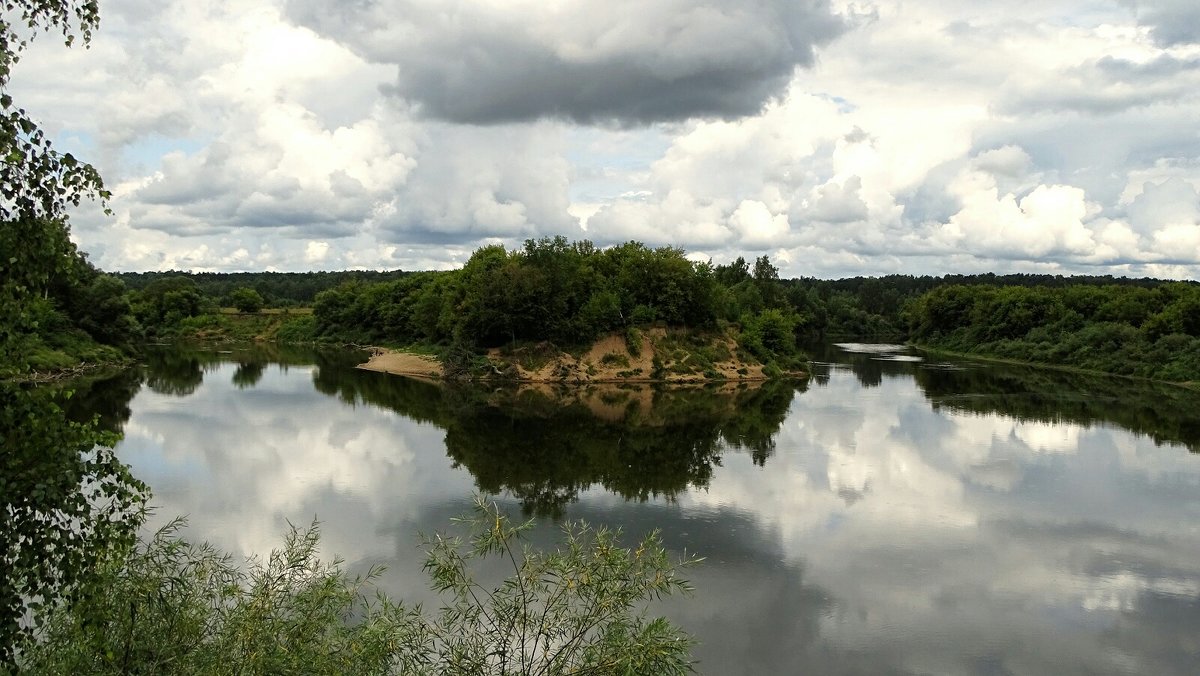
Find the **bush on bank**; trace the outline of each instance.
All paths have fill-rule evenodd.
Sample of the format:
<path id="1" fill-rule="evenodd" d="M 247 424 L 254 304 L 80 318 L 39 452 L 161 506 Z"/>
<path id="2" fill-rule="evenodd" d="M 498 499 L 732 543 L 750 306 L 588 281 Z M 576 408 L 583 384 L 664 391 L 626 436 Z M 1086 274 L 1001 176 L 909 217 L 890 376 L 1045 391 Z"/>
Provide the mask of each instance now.
<path id="1" fill-rule="evenodd" d="M 693 560 L 672 562 L 655 533 L 648 535 L 634 550 L 619 546 L 619 532 L 576 523 L 564 525 L 562 544 L 552 551 L 536 551 L 521 543 L 532 522 L 512 524 L 496 506 L 477 499 L 474 513 L 460 520 L 467 537 L 441 534 L 426 538 L 426 572 L 447 601 L 435 614 L 367 594 L 380 570 L 358 577 L 348 576 L 338 560 L 323 562 L 317 557 L 318 528 L 292 529 L 281 549 L 245 568 L 209 545 L 192 545 L 180 537 L 176 521 L 126 556 L 110 562 L 93 591 L 72 605 L 52 605 L 42 613 L 38 639 L 23 649 L 21 671 L 40 674 L 83 673 L 95 674 L 326 673 L 385 674 L 675 674 L 689 672 L 692 639 L 665 619 L 648 615 L 648 602 L 691 589 L 679 572 Z M 489 556 L 507 564 L 511 576 L 495 588 L 485 588 L 472 576 L 477 564 Z"/>

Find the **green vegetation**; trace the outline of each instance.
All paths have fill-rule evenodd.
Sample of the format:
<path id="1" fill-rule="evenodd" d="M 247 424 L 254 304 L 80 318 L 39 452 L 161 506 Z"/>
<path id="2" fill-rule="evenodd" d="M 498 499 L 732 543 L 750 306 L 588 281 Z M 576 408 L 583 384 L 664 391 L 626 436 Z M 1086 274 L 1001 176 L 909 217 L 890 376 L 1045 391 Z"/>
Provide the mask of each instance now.
<path id="1" fill-rule="evenodd" d="M 264 299 L 256 290 L 244 287 L 240 287 L 229 294 L 229 301 L 239 312 L 246 313 L 256 313 L 264 307 Z"/>
<path id="2" fill-rule="evenodd" d="M 178 521 L 122 557 L 109 558 L 96 574 L 97 592 L 72 603 L 53 603 L 39 610 L 39 636 L 24 643 L 18 662 L 23 672 L 38 674 L 368 673 L 373 674 L 675 674 L 689 671 L 690 638 L 666 620 L 646 615 L 646 602 L 691 590 L 679 572 L 694 559 L 673 563 L 653 532 L 631 550 L 620 546 L 620 532 L 574 523 L 563 525 L 563 544 L 552 551 L 537 551 L 521 543 L 532 522 L 513 525 L 497 506 L 477 500 L 474 514 L 461 519 L 468 537 L 439 534 L 426 539 L 426 565 L 434 589 L 449 597 L 439 612 L 431 615 L 365 592 L 380 572 L 375 568 L 364 577 L 349 577 L 336 559 L 328 564 L 317 558 L 318 529 L 292 530 L 281 550 L 243 567 L 208 545 L 195 546 L 178 537 Z M 509 565 L 511 576 L 496 587 L 483 587 L 474 573 L 490 557 Z"/>
<path id="3" fill-rule="evenodd" d="M 889 275 L 876 278 L 857 277 L 834 280 L 802 278 L 781 281 L 785 296 L 797 313 L 812 317 L 802 331 L 807 339 L 838 338 L 901 340 L 908 335 L 909 328 L 907 308 L 919 297 L 934 289 L 946 286 L 961 285 L 996 287 L 1060 288 L 1070 286 L 1141 288 L 1151 289 L 1165 282 L 1148 278 L 1138 279 L 1107 276 L 1075 276 L 1022 274 L 998 275 L 988 273 L 977 275 L 913 276 L 909 275 Z"/>
<path id="4" fill-rule="evenodd" d="M 1132 286 L 997 287 L 955 285 L 938 288 L 920 297 L 908 310 L 912 341 L 951 351 L 1080 368 L 1117 374 L 1179 382 L 1200 381 L 1200 284 L 1166 283 L 1151 288 Z"/>
<path id="5" fill-rule="evenodd" d="M 138 335 L 138 326 L 132 315 L 128 298 L 120 281 L 97 271 L 70 241 L 65 224 L 40 219 L 22 220 L 0 224 L 0 252 L 24 252 L 0 263 L 0 378 L 29 377 L 32 373 L 68 370 L 84 362 L 120 362 Z"/>
<path id="6" fill-rule="evenodd" d="M 120 272 L 115 274 L 131 291 L 139 291 L 166 277 L 185 276 L 191 279 L 202 296 L 218 299 L 228 299 L 233 292 L 241 288 L 248 288 L 259 294 L 264 299 L 264 307 L 273 308 L 311 307 L 318 293 L 349 283 L 365 284 L 392 281 L 413 273 L 398 270 L 390 271 L 356 271 L 272 272 L 238 272 L 234 273 L 169 271 L 159 272 Z"/>
<path id="7" fill-rule="evenodd" d="M 350 284 L 319 294 L 313 308 L 320 335 L 359 342 L 462 344 L 471 347 L 492 347 L 524 341 L 550 341 L 560 345 L 584 344 L 609 331 L 659 320 L 671 325 L 710 326 L 717 320 L 713 296 L 717 291 L 710 265 L 689 262 L 680 250 L 667 247 L 653 250 L 635 242 L 601 251 L 587 242 L 570 243 L 560 238 L 527 241 L 523 250 L 509 252 L 499 245 L 479 248 L 461 270 L 439 273 L 418 273 L 392 282 L 370 285 Z"/>
<path id="8" fill-rule="evenodd" d="M 8 91 L 11 73 L 31 38 L 42 32 L 61 33 L 68 47 L 79 37 L 86 45 L 99 20 L 97 0 L 70 1 L 8 2 L 6 17 L 0 24 L 0 181 L 4 191 L 0 203 L 0 378 L 27 377 L 30 372 L 60 370 L 76 366 L 80 361 L 106 361 L 117 358 L 134 331 L 120 282 L 99 274 L 70 241 L 66 210 L 86 198 L 109 198 L 97 170 L 68 153 L 60 154 L 24 109 L 18 106 Z"/>
<path id="9" fill-rule="evenodd" d="M 688 260 L 681 249 L 666 247 L 651 249 L 635 241 L 602 250 L 586 241 L 570 243 L 562 237 L 527 240 L 521 250 L 509 251 L 498 245 L 479 248 L 461 270 L 435 273 L 418 273 L 380 284 L 351 283 L 319 294 L 313 306 L 317 336 L 341 342 L 400 345 L 421 344 L 441 346 L 443 359 L 454 368 L 469 363 L 482 349 L 548 343 L 571 351 L 613 331 L 624 335 L 630 355 L 639 356 L 644 335 L 641 329 L 653 325 L 705 331 L 715 330 L 722 321 L 749 328 L 748 333 L 735 333 L 747 353 L 766 363 L 777 360 L 788 370 L 803 367 L 796 350 L 796 334 L 810 319 L 789 306 L 776 270 L 765 255 L 756 261 L 754 277 L 744 262 L 722 267 Z"/>

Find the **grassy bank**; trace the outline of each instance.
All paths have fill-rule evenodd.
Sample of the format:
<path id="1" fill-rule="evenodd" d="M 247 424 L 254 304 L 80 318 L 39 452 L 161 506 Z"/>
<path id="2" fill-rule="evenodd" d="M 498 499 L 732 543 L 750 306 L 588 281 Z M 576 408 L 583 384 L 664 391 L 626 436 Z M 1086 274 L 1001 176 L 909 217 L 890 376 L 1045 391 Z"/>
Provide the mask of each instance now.
<path id="1" fill-rule="evenodd" d="M 939 346 L 909 341 L 908 345 L 928 355 L 966 359 L 989 363 L 1042 368 L 1057 371 L 1091 376 L 1114 377 L 1143 382 L 1157 383 L 1184 388 L 1195 391 L 1200 391 L 1200 380 L 1173 380 L 1136 375 L 1095 368 L 1090 368 L 1064 363 L 1058 363 L 1004 356 L 978 351 L 967 351 L 947 349 Z"/>

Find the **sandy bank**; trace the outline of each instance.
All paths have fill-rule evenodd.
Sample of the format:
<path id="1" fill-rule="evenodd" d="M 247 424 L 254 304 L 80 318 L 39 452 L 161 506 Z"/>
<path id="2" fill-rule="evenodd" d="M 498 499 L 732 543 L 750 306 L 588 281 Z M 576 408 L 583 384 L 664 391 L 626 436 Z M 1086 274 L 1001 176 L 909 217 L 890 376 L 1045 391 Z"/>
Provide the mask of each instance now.
<path id="1" fill-rule="evenodd" d="M 473 375 L 486 379 L 493 377 L 529 384 L 580 385 L 607 383 L 650 383 L 691 384 L 769 380 L 765 367 L 741 351 L 730 333 L 671 331 L 661 328 L 652 328 L 645 331 L 631 331 L 632 336 L 610 334 L 599 339 L 584 352 L 568 353 L 547 342 L 523 345 L 515 349 L 493 348 L 486 353 L 486 363 L 473 366 L 480 372 Z M 444 378 L 446 372 L 436 357 L 376 347 L 372 349 L 372 359 L 359 367 L 368 370 L 436 380 Z M 807 377 L 804 371 L 785 373 L 788 377 Z"/>
<path id="2" fill-rule="evenodd" d="M 420 378 L 441 379 L 443 375 L 442 365 L 437 359 L 431 356 L 410 353 L 379 348 L 373 348 L 371 358 L 365 363 L 357 366 L 361 369 Z"/>

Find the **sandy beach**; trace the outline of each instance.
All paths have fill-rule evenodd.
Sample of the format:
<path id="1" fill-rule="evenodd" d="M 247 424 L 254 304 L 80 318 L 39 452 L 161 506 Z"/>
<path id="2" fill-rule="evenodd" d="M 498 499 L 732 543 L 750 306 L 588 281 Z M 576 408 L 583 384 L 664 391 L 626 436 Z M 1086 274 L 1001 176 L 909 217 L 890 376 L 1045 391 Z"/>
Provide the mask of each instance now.
<path id="1" fill-rule="evenodd" d="M 440 379 L 444 373 L 439 361 L 431 356 L 389 350 L 375 349 L 370 359 L 357 367 L 362 369 L 406 376 L 423 378 Z"/>

